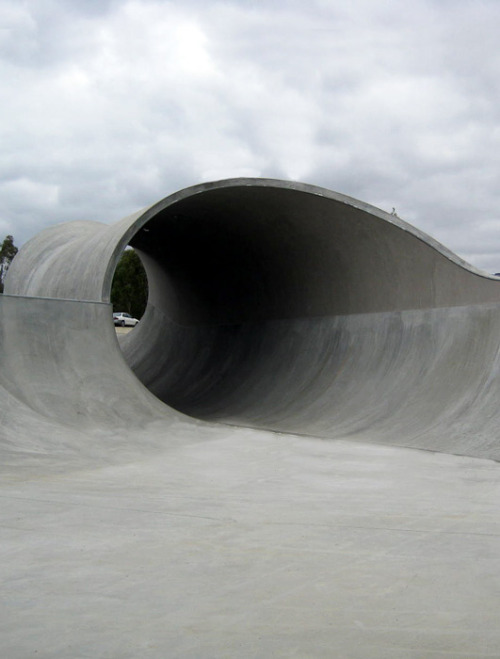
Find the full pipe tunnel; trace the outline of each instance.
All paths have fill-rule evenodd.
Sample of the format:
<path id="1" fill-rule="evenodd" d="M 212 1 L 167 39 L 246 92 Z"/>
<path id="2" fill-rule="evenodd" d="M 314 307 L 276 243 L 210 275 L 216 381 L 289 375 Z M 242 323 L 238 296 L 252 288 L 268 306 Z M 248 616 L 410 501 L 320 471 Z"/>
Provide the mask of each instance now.
<path id="1" fill-rule="evenodd" d="M 321 418 L 328 428 L 344 416 L 347 408 L 344 392 L 377 388 L 384 360 L 395 348 L 379 337 L 401 331 L 392 312 L 460 305 L 485 295 L 484 285 L 489 286 L 494 300 L 498 295 L 498 284 L 465 269 L 453 256 L 398 219 L 347 198 L 304 186 L 267 185 L 261 184 L 214 187 L 164 207 L 139 229 L 129 242 L 139 253 L 147 272 L 150 292 L 147 311 L 141 325 L 121 343 L 125 359 L 142 382 L 163 402 L 191 416 L 281 429 L 325 432 L 317 424 Z M 367 316 L 360 328 L 353 328 L 349 316 Z M 365 410 L 374 406 L 373 390 L 361 405 Z M 346 365 L 354 380 L 346 383 Z M 373 362 L 376 351 L 380 352 L 374 373 Z"/>
<path id="2" fill-rule="evenodd" d="M 24 317 L 32 306 L 46 318 L 43 338 L 58 364 L 44 362 L 47 349 L 40 350 L 40 385 L 28 392 L 17 362 L 12 361 L 22 339 L 27 356 L 42 336 L 13 316 L 4 335 L 6 368 L 31 406 L 54 418 L 62 414 L 68 423 L 81 423 L 81 410 L 96 424 L 118 424 L 134 406 L 136 423 L 147 423 L 149 414 L 172 414 L 158 409 L 134 379 L 123 381 L 123 358 L 147 389 L 169 406 L 192 417 L 324 437 L 358 436 L 364 439 L 476 454 L 496 454 L 498 379 L 493 374 L 500 369 L 497 338 L 500 334 L 499 280 L 469 266 L 432 239 L 394 216 L 343 195 L 309 185 L 264 179 L 235 179 L 190 187 L 112 225 L 90 222 L 72 222 L 48 228 L 23 246 L 8 273 L 3 306 Z M 129 244 L 137 250 L 147 271 L 150 300 L 140 325 L 123 339 L 119 355 L 109 305 L 112 277 L 122 251 Z M 64 328 L 52 312 L 55 303 L 69 324 Z M 49 382 L 54 384 L 50 398 L 45 391 Z M 85 396 L 92 396 L 92 407 L 85 404 Z M 54 347 L 66 343 L 65 353 Z M 96 351 L 89 361 L 89 345 Z M 23 367 L 29 373 L 29 359 Z"/>

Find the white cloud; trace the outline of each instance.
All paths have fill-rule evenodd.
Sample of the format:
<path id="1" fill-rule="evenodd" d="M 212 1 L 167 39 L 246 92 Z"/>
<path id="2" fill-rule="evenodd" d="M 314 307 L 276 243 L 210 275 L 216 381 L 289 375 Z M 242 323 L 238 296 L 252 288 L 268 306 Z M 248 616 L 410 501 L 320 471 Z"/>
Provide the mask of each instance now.
<path id="1" fill-rule="evenodd" d="M 58 202 L 59 192 L 58 186 L 44 184 L 24 178 L 8 181 L 4 181 L 0 183 L 0 188 L 3 199 L 12 202 L 14 206 L 20 204 L 34 208 L 53 209 Z"/>

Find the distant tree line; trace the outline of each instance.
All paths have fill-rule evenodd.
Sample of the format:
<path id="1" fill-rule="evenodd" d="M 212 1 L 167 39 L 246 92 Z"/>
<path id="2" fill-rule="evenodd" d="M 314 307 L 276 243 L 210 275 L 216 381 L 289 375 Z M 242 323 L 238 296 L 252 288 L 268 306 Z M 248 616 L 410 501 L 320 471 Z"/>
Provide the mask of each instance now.
<path id="1" fill-rule="evenodd" d="M 13 235 L 7 235 L 4 240 L 0 248 L 0 293 L 3 293 L 4 289 L 4 283 L 7 272 L 18 250 L 14 243 Z"/>
<path id="2" fill-rule="evenodd" d="M 129 248 L 124 251 L 116 268 L 112 284 L 111 297 L 114 312 L 125 312 L 129 313 L 134 317 L 140 319 L 145 312 L 148 296 L 148 285 L 146 273 L 138 255 L 133 249 Z"/>

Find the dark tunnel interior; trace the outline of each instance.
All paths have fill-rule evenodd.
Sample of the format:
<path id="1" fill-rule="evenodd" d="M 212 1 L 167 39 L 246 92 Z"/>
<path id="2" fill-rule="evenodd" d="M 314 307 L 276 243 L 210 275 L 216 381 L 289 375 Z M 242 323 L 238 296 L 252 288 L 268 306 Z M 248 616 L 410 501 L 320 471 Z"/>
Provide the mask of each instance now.
<path id="1" fill-rule="evenodd" d="M 146 222 L 130 242 L 140 256 L 148 275 L 149 299 L 146 313 L 138 328 L 123 341 L 122 350 L 129 365 L 143 383 L 160 399 L 184 413 L 201 418 L 246 419 L 266 408 L 271 417 L 295 395 L 306 396 L 310 382 L 318 382 L 326 360 L 332 378 L 343 359 L 337 318 L 348 315 L 416 308 L 432 305 L 434 291 L 430 275 L 431 249 L 413 235 L 364 210 L 338 200 L 287 188 L 243 186 L 211 189 L 169 205 Z"/>
<path id="2" fill-rule="evenodd" d="M 130 366 L 145 385 L 164 402 L 187 414 L 204 418 L 240 414 L 257 392 L 260 399 L 264 393 L 262 373 L 271 361 L 279 358 L 279 371 L 289 364 L 293 353 L 304 349 L 298 319 L 331 315 L 332 306 L 348 307 L 349 289 L 335 284 L 342 265 L 341 246 L 335 236 L 325 241 L 323 225 L 327 220 L 321 198 L 313 205 L 309 196 L 307 208 L 300 207 L 304 194 L 288 191 L 285 196 L 275 189 L 254 190 L 244 189 L 216 190 L 178 203 L 157 214 L 130 241 L 142 259 L 148 276 L 149 294 L 148 308 L 141 324 L 123 343 L 122 349 Z"/>
<path id="3" fill-rule="evenodd" d="M 174 319 L 185 324 L 202 322 L 227 323 L 330 313 L 332 305 L 347 307 L 347 289 L 334 287 L 338 272 L 346 267 L 342 263 L 342 246 L 338 239 L 325 239 L 320 199 L 316 208 L 301 209 L 299 203 L 291 205 L 291 199 L 284 205 L 275 189 L 263 189 L 255 200 L 255 191 L 244 188 L 240 190 L 214 190 L 200 198 L 190 198 L 158 213 L 133 239 L 130 244 L 138 250 L 147 270 L 151 289 L 151 303 L 162 308 L 174 302 L 168 311 Z M 308 221 L 304 221 L 303 211 L 307 213 Z M 171 296 L 175 290 L 175 301 Z"/>

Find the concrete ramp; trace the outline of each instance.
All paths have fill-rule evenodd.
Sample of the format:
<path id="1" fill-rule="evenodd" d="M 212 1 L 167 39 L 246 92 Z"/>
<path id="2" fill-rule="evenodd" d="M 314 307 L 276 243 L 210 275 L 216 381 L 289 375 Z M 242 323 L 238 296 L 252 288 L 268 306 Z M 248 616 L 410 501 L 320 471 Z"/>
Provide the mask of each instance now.
<path id="1" fill-rule="evenodd" d="M 143 428 L 150 423 L 190 418 L 327 438 L 349 438 L 500 459 L 497 413 L 500 322 L 500 281 L 471 267 L 429 237 L 394 216 L 347 197 L 316 187 L 272 180 L 238 179 L 190 187 L 110 226 L 93 222 L 73 222 L 48 228 L 25 245 L 10 268 L 2 303 L 2 393 L 11 416 L 18 418 L 17 405 L 54 424 L 78 429 Z M 150 291 L 146 314 L 138 327 L 123 340 L 120 351 L 112 323 L 109 301 L 112 277 L 121 253 L 128 244 L 137 250 L 146 268 Z"/>
<path id="2" fill-rule="evenodd" d="M 500 281 L 467 265 L 430 238 L 392 216 L 347 197 L 309 186 L 269 180 L 239 179 L 191 187 L 113 225 L 81 221 L 50 227 L 25 244 L 12 264 L 0 308 L 0 648 L 8 659 L 88 657 L 135 659 L 260 659 L 264 658 L 439 659 L 445 656 L 484 659 L 499 656 L 500 474 L 500 460 L 499 393 Z M 117 341 L 109 298 L 114 269 L 127 244 L 137 249 L 146 268 L 150 289 L 147 311 L 137 328 Z"/>

